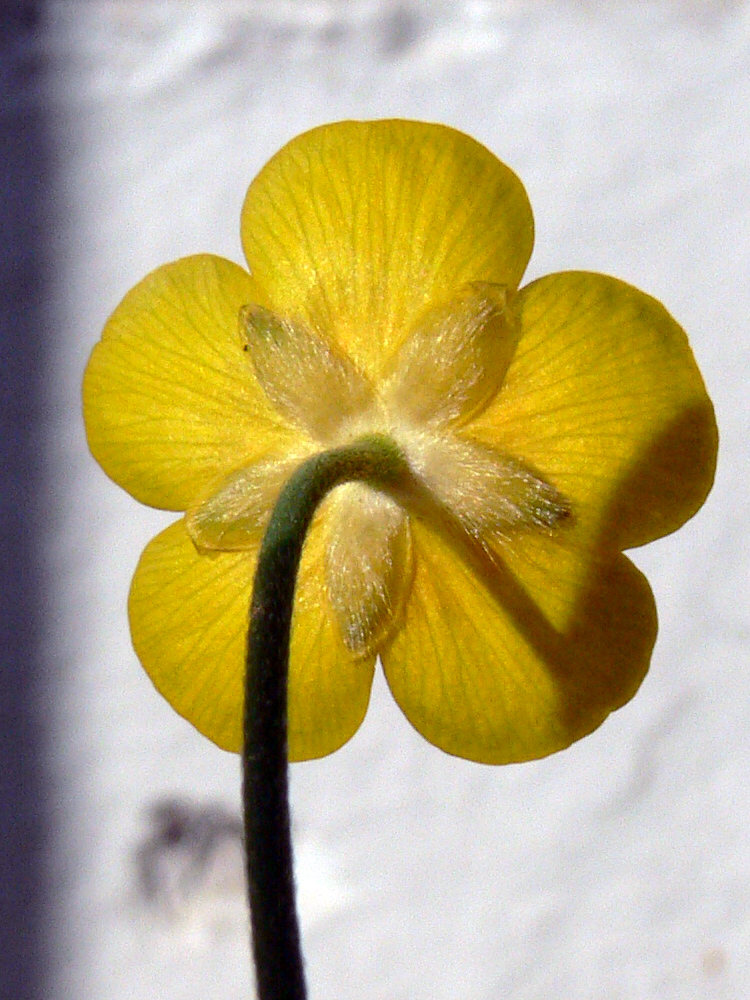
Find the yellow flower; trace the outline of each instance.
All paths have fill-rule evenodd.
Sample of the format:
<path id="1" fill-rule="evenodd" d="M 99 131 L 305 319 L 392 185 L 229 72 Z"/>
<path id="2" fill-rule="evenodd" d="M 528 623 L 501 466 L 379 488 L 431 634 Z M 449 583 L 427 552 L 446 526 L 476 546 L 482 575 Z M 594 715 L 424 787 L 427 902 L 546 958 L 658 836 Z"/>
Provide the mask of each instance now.
<path id="1" fill-rule="evenodd" d="M 647 669 L 657 627 L 649 584 L 621 552 L 675 530 L 699 508 L 712 484 L 717 442 L 713 411 L 683 331 L 657 301 L 612 277 L 573 272 L 550 275 L 517 290 L 532 249 L 534 220 L 519 178 L 474 140 L 447 127 L 403 121 L 329 124 L 296 138 L 270 161 L 248 189 L 240 229 L 250 273 L 224 259 L 203 254 L 160 267 L 129 292 L 109 320 L 88 364 L 84 385 L 84 409 L 90 449 L 109 475 L 141 502 L 187 514 L 148 544 L 134 577 L 129 608 L 134 647 L 155 685 L 181 714 L 224 749 L 240 749 L 245 636 L 254 569 L 264 526 L 282 484 L 304 458 L 375 432 L 394 439 L 412 469 L 412 485 L 395 500 L 362 484 L 341 485 L 322 503 L 306 542 L 295 599 L 289 685 L 289 741 L 292 760 L 322 756 L 344 744 L 364 718 L 377 655 L 394 696 L 409 720 L 427 739 L 453 754 L 497 764 L 544 756 L 589 733 L 635 693 Z"/>

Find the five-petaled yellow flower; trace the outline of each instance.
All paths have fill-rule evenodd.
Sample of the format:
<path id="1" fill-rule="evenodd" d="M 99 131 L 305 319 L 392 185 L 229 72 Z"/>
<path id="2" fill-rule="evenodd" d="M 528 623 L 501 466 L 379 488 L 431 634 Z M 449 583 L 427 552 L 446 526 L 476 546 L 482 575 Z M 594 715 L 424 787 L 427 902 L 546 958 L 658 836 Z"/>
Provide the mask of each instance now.
<path id="1" fill-rule="evenodd" d="M 270 161 L 251 185 L 242 210 L 241 235 L 250 272 L 214 255 L 193 256 L 159 268 L 129 292 L 109 320 L 88 364 L 84 386 L 84 409 L 90 449 L 109 475 L 140 501 L 186 515 L 155 538 L 142 554 L 129 597 L 134 648 L 159 691 L 196 727 L 225 749 L 240 749 L 244 655 L 253 574 L 263 530 L 281 485 L 305 457 L 376 432 L 395 440 L 413 472 L 414 496 L 392 498 L 360 483 L 337 487 L 322 504 L 306 542 L 295 599 L 289 686 L 289 740 L 292 760 L 333 752 L 355 732 L 366 710 L 377 655 L 401 710 L 421 734 L 450 753 L 498 764 L 544 756 L 587 734 L 633 695 L 646 672 L 657 628 L 649 584 L 621 551 L 672 532 L 699 508 L 712 483 L 717 441 L 713 411 L 684 332 L 657 301 L 612 277 L 576 272 L 552 274 L 517 290 L 533 245 L 533 219 L 524 188 L 515 175 L 475 140 L 443 126 L 400 121 L 324 125 L 293 140 Z"/>

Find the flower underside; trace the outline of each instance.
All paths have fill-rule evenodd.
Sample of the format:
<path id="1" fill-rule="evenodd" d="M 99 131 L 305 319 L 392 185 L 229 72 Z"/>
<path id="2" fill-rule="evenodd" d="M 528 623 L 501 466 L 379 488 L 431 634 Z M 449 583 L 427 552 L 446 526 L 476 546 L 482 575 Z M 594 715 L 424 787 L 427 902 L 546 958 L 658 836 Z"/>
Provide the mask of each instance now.
<path id="1" fill-rule="evenodd" d="M 413 553 L 408 514 L 424 515 L 426 506 L 446 510 L 468 535 L 483 544 L 500 541 L 519 529 L 553 530 L 571 517 L 569 500 L 528 465 L 468 438 L 463 428 L 486 409 L 499 392 L 516 347 L 519 332 L 511 298 L 503 286 L 476 281 L 461 287 L 450 300 L 425 310 L 377 383 L 320 332 L 296 318 L 281 316 L 261 306 L 247 305 L 239 313 L 240 348 L 245 351 L 255 376 L 275 410 L 310 439 L 310 452 L 303 454 L 276 454 L 233 472 L 213 494 L 187 511 L 187 528 L 199 551 L 244 551 L 256 545 L 282 484 L 307 454 L 345 445 L 371 434 L 388 435 L 406 457 L 412 478 L 394 498 L 358 482 L 338 487 L 327 500 L 326 586 L 329 603 L 345 645 L 356 656 L 372 655 L 397 626 L 411 586 Z"/>
<path id="2" fill-rule="evenodd" d="M 241 749 L 248 608 L 264 532 L 281 490 L 310 460 L 375 436 L 400 459 L 384 493 L 356 482 L 332 489 L 309 527 L 296 582 L 289 667 L 289 755 L 294 761 L 324 756 L 348 741 L 365 717 L 377 653 L 396 703 L 423 737 L 449 753 L 495 765 L 546 756 L 589 733 L 634 695 L 646 672 L 657 630 L 653 594 L 624 552 L 677 530 L 701 506 L 712 484 L 718 443 L 714 413 L 684 330 L 657 300 L 610 276 L 568 270 L 520 285 L 533 248 L 534 218 L 521 180 L 480 143 L 443 125 L 403 121 L 333 122 L 295 138 L 274 156 L 249 186 L 239 222 L 247 268 L 206 253 L 160 266 L 129 291 L 107 322 L 86 369 L 83 398 L 88 443 L 105 472 L 142 503 L 184 514 L 144 549 L 127 602 L 134 648 L 155 686 L 179 713 L 224 750 Z"/>

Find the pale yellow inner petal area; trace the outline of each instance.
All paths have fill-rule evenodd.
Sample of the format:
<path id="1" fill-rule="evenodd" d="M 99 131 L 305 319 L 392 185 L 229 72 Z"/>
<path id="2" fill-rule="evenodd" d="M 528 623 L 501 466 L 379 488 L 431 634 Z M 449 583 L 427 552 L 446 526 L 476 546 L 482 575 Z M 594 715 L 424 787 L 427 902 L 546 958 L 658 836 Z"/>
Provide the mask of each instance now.
<path id="1" fill-rule="evenodd" d="M 361 369 L 377 379 L 427 305 L 447 300 L 463 283 L 480 280 L 516 288 L 527 264 L 533 243 L 533 219 L 524 187 L 515 175 L 476 140 L 445 126 L 397 120 L 368 122 L 343 122 L 319 127 L 292 140 L 265 166 L 250 187 L 243 208 L 241 226 L 243 245 L 250 269 L 271 297 L 269 305 L 281 314 L 292 315 L 334 338 Z"/>
<path id="2" fill-rule="evenodd" d="M 505 287 L 476 282 L 463 287 L 447 302 L 432 307 L 419 319 L 393 361 L 393 369 L 380 392 L 387 411 L 415 424 L 458 425 L 466 422 L 486 407 L 499 389 L 516 345 L 517 330 Z"/>
<path id="3" fill-rule="evenodd" d="M 511 456 L 501 454 L 488 447 L 454 435 L 415 429 L 401 435 L 411 467 L 427 494 L 423 498 L 429 508 L 431 497 L 443 505 L 460 521 L 466 531 L 476 538 L 502 537 L 524 527 L 544 531 L 569 527 L 574 516 L 570 503 L 553 485 Z M 419 503 L 419 495 L 411 499 Z"/>
<path id="4" fill-rule="evenodd" d="M 257 551 L 199 555 L 181 519 L 152 540 L 142 555 L 130 590 L 129 611 L 134 648 L 152 681 L 177 712 L 190 721 L 197 729 L 225 750 L 240 751 L 242 740 L 242 712 L 246 633 Z M 319 757 L 334 751 L 353 735 L 367 710 L 375 657 L 354 657 L 344 645 L 324 601 L 325 530 L 318 518 L 309 533 L 302 560 L 293 617 L 289 688 L 289 733 L 290 759 L 297 760 Z"/>
<path id="5" fill-rule="evenodd" d="M 625 548 L 641 544 L 675 530 L 699 508 L 712 484 L 716 458 L 717 436 L 713 410 L 684 332 L 658 301 L 616 279 L 594 274 L 571 272 L 546 276 L 523 289 L 517 296 L 522 335 L 500 392 L 491 405 L 466 432 L 534 467 L 572 502 L 579 544 Z"/>
<path id="6" fill-rule="evenodd" d="M 231 473 L 213 494 L 187 510 L 185 519 L 187 530 L 197 548 L 202 552 L 219 551 L 239 551 L 257 548 L 282 487 L 299 465 L 313 454 L 314 445 L 306 453 L 290 454 L 261 461 Z"/>
<path id="7" fill-rule="evenodd" d="M 341 635 L 347 647 L 356 655 L 370 655 L 397 625 L 411 584 L 412 568 L 410 532 L 406 516 L 400 507 L 385 495 L 359 483 L 349 483 L 335 490 L 329 498 L 327 511 L 328 537 L 326 559 L 326 579 L 329 597 Z"/>
<path id="8" fill-rule="evenodd" d="M 535 759 L 561 749 L 595 729 L 614 710 L 632 697 L 645 674 L 656 633 L 655 607 L 647 581 L 623 555 L 613 553 L 594 565 L 583 554 L 557 547 L 548 539 L 538 539 L 539 548 L 515 549 L 512 570 L 474 542 L 459 553 L 453 543 L 420 524 L 412 524 L 416 574 L 402 627 L 381 654 L 386 677 L 397 702 L 419 733 L 447 752 L 481 762 L 499 764 Z"/>
<path id="9" fill-rule="evenodd" d="M 262 307 L 250 306 L 241 311 L 241 326 L 245 349 L 253 363 L 256 375 L 266 394 L 282 415 L 322 442 L 331 441 L 343 422 L 356 418 L 373 406 L 374 396 L 370 384 L 345 354 L 336 350 L 323 338 L 300 321 L 281 317 Z"/>
<path id="10" fill-rule="evenodd" d="M 112 478 L 142 502 L 167 509 L 182 510 L 223 479 L 227 472 L 277 451 L 299 445 L 301 436 L 272 406 L 253 373 L 237 333 L 240 307 L 263 297 L 259 287 L 244 270 L 229 261 L 207 254 L 179 260 L 153 271 L 127 294 L 107 323 L 86 369 L 83 390 L 84 412 L 88 441 L 93 455 Z"/>

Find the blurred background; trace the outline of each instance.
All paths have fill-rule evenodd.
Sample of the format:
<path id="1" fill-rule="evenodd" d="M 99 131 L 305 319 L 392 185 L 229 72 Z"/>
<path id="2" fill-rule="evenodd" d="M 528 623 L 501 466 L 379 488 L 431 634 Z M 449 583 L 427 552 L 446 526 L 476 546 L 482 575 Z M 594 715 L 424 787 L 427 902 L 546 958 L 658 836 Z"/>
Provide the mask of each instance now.
<path id="1" fill-rule="evenodd" d="M 156 695 L 130 648 L 125 607 L 130 578 L 143 545 L 173 516 L 140 507 L 106 478 L 87 453 L 79 405 L 81 373 L 105 319 L 126 291 L 149 270 L 180 255 L 209 251 L 242 262 L 238 214 L 248 183 L 271 154 L 302 129 L 340 118 L 407 117 L 443 122 L 472 134 L 512 167 L 526 184 L 536 217 L 536 246 L 526 280 L 554 270 L 578 268 L 611 273 L 657 296 L 686 328 L 717 410 L 722 440 L 717 484 L 702 512 L 680 533 L 632 554 L 657 593 L 661 629 L 650 673 L 636 699 L 565 754 L 499 770 L 449 758 L 421 740 L 404 720 L 378 675 L 364 727 L 339 754 L 291 769 L 298 880 L 311 1000 L 497 1000 L 738 1000 L 750 979 L 750 675 L 750 503 L 747 447 L 750 289 L 750 7 L 748 0 L 427 2 L 288 0 L 51 0 L 4 5 L 0 18 L 3 402 L 2 540 L 3 660 L 0 783 L 0 996 L 51 1000 L 236 1000 L 253 997 L 239 847 L 239 764 L 201 738 Z"/>

